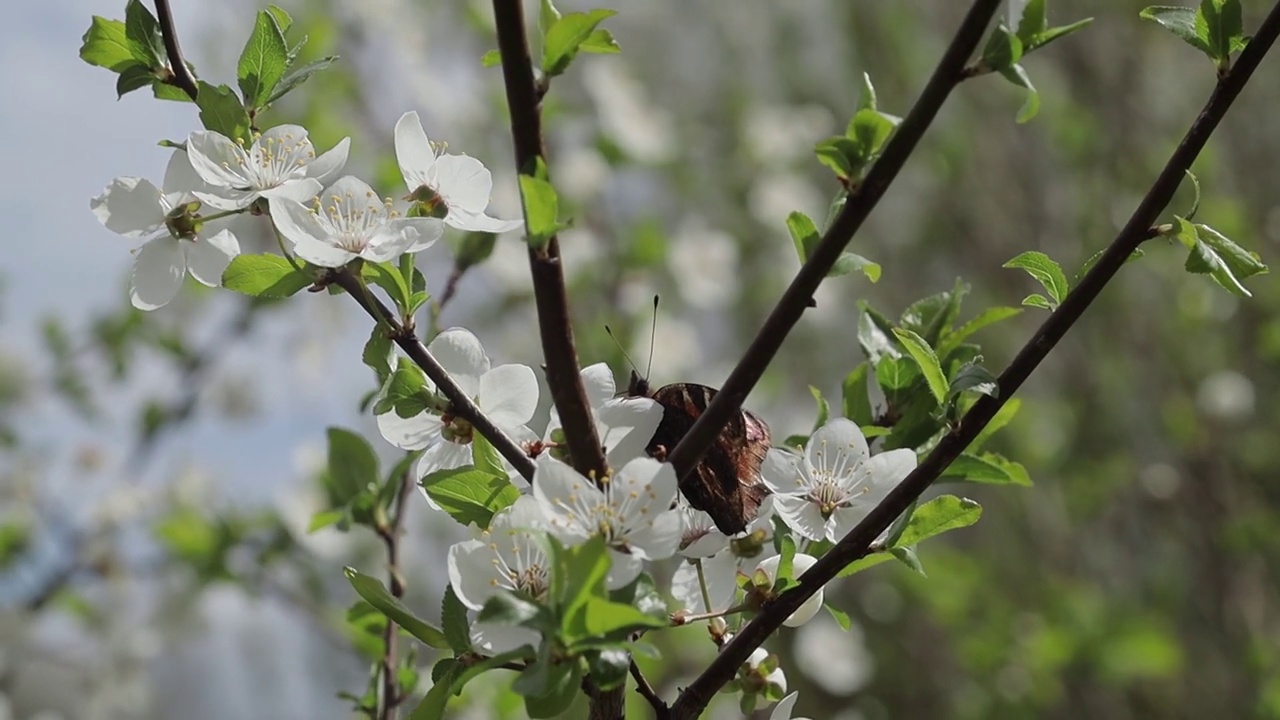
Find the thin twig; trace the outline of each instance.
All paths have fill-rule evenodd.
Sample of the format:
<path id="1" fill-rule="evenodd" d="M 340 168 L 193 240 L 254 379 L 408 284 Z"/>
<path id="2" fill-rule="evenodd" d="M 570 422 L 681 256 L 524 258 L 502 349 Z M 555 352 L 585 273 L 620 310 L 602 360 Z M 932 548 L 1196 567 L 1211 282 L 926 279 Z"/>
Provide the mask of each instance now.
<path id="1" fill-rule="evenodd" d="M 181 89 L 195 102 L 198 94 L 198 85 L 183 57 L 168 0 L 155 0 L 158 20 L 171 71 L 173 76 L 169 83 Z"/>
<path id="2" fill-rule="evenodd" d="M 400 540 L 407 511 L 408 501 L 415 479 L 411 471 L 402 475 L 391 511 L 390 523 L 375 528 L 386 549 L 389 580 L 389 591 L 394 598 L 401 599 L 405 593 L 405 584 L 399 565 Z M 381 660 L 382 698 L 378 720 L 396 720 L 398 707 L 404 699 L 400 692 L 399 679 L 396 671 L 398 646 L 398 628 L 389 618 L 383 633 L 384 651 Z"/>
<path id="3" fill-rule="evenodd" d="M 540 250 L 530 245 L 528 252 L 548 384 L 563 427 L 575 469 L 587 476 L 603 477 L 607 469 L 606 459 L 600 443 L 582 382 L 569 311 L 567 295 L 557 237 L 553 236 Z M 540 110 L 540 94 L 536 86 L 526 33 L 521 0 L 493 0 L 495 22 L 511 122 L 517 168 L 520 173 L 532 173 L 538 159 L 544 157 Z"/>
<path id="4" fill-rule="evenodd" d="M 978 435 L 1063 336 L 1075 324 L 1138 246 L 1151 237 L 1151 227 L 1171 200 L 1182 179 L 1259 64 L 1280 35 L 1280 3 L 1276 4 L 1231 69 L 1222 74 L 1211 96 L 1158 177 L 1129 220 L 1098 261 L 1030 339 L 998 379 L 998 395 L 982 397 L 918 467 L 903 480 L 867 517 L 801 576 L 798 586 L 780 595 L 741 631 L 696 680 L 688 686 L 672 707 L 672 717 L 684 719 L 698 716 L 718 689 L 731 679 L 739 666 L 798 607 L 850 563 L 866 555 L 873 541 L 914 501 Z"/>
<path id="5" fill-rule="evenodd" d="M 654 711 L 657 720 L 665 720 L 669 715 L 670 709 L 666 703 L 656 691 L 633 660 L 630 664 L 630 673 L 636 684 L 636 691 L 649 702 Z"/>
<path id="6" fill-rule="evenodd" d="M 391 338 L 426 375 L 449 401 L 451 412 L 472 425 L 474 429 L 487 439 L 503 457 L 509 461 L 524 478 L 531 480 L 536 466 L 528 454 L 485 414 L 430 353 L 416 335 L 406 332 L 389 308 L 374 295 L 362 293 L 359 281 L 346 269 L 332 273 L 330 281 L 346 290 L 375 321 L 384 322 L 393 329 Z"/>
<path id="7" fill-rule="evenodd" d="M 850 193 L 845 205 L 808 260 L 799 271 L 714 399 L 668 456 L 680 478 L 687 476 L 742 405 L 811 301 L 814 293 L 903 166 L 954 87 L 963 79 L 961 73 L 1002 0 L 976 0 L 972 6 L 921 95 L 861 184 Z"/>

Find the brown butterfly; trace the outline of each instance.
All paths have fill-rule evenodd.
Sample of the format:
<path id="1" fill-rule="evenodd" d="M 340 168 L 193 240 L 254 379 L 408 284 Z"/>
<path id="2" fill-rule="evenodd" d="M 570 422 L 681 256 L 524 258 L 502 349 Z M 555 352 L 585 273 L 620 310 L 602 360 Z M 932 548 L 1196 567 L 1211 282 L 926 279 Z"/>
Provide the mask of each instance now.
<path id="1" fill-rule="evenodd" d="M 680 490 L 692 506 L 708 513 L 721 531 L 729 535 L 743 532 L 758 513 L 760 504 L 769 491 L 760 478 L 760 468 L 771 443 L 769 428 L 761 419 L 743 408 L 726 426 L 689 476 L 681 481 Z M 717 393 L 712 387 L 691 383 L 670 384 L 653 391 L 647 380 L 633 369 L 627 395 L 648 397 L 660 403 L 665 413 L 645 451 L 651 456 L 662 461 L 687 433 Z"/>

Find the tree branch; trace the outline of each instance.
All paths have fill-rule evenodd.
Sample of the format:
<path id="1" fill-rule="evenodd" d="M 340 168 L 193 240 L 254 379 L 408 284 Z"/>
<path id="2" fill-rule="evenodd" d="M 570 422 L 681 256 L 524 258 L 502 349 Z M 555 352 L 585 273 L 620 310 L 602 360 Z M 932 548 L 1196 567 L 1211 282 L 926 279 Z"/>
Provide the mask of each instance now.
<path id="1" fill-rule="evenodd" d="M 801 576 L 797 587 L 777 597 L 725 647 L 720 654 L 677 700 L 672 709 L 672 718 L 691 718 L 698 715 L 718 689 L 731 679 L 739 666 L 798 607 L 850 563 L 866 555 L 872 542 L 933 483 L 953 460 L 971 443 L 1064 335 L 1074 325 L 1137 247 L 1151 237 L 1150 228 L 1171 200 L 1185 174 L 1280 33 L 1280 3 L 1276 4 L 1231 69 L 1223 74 L 1208 101 L 1135 212 L 1099 260 L 1030 339 L 998 379 L 999 392 L 995 397 L 983 396 L 919 466 L 902 481 L 866 518 Z"/>
<path id="2" fill-rule="evenodd" d="M 155 0 L 158 20 L 172 75 L 171 84 L 183 90 L 195 102 L 198 92 L 198 85 L 183 57 L 180 47 L 174 21 L 168 0 Z"/>
<path id="3" fill-rule="evenodd" d="M 391 512 L 390 524 L 377 526 L 377 532 L 386 547 L 390 594 L 397 599 L 403 598 L 405 591 L 404 579 L 399 567 L 399 540 L 403 530 L 409 495 L 415 483 L 411 471 L 400 478 L 400 483 Z M 378 720 L 396 720 L 398 707 L 404 699 L 400 692 L 399 678 L 396 670 L 399 632 L 395 623 L 388 619 L 383 635 L 384 651 L 381 659 L 382 691 Z"/>
<path id="4" fill-rule="evenodd" d="M 606 459 L 600 443 L 582 382 L 569 311 L 563 271 L 557 238 L 553 236 L 541 250 L 529 246 L 528 254 L 549 387 L 563 427 L 575 469 L 584 475 L 602 477 L 607 470 Z M 511 115 L 512 134 L 517 168 L 520 173 L 532 173 L 539 158 L 545 158 L 540 117 L 540 95 L 536 83 L 526 35 L 521 0 L 494 0 L 493 4 L 506 93 Z"/>
<path id="5" fill-rule="evenodd" d="M 910 156 L 953 88 L 962 81 L 965 64 L 982 39 L 986 28 L 1003 0 L 975 0 L 923 92 L 861 184 L 849 194 L 844 207 L 783 295 L 714 399 L 670 454 L 669 459 L 681 479 L 687 476 L 742 405 L 811 301 L 814 293 Z"/>
<path id="6" fill-rule="evenodd" d="M 469 423 L 494 446 L 501 455 L 510 462 L 525 479 L 532 480 L 536 465 L 526 452 L 484 414 L 472 399 L 456 383 L 449 374 L 430 353 L 417 336 L 406 330 L 387 306 L 366 290 L 349 271 L 344 269 L 333 272 L 330 281 L 342 288 L 375 320 L 386 324 L 393 329 L 391 338 L 415 364 L 419 366 L 449 401 L 452 412 Z"/>
<path id="7" fill-rule="evenodd" d="M 636 691 L 646 699 L 654 710 L 656 720 L 665 720 L 669 717 L 670 709 L 666 703 L 656 691 L 643 674 L 637 664 L 632 660 L 629 671 L 637 686 Z"/>

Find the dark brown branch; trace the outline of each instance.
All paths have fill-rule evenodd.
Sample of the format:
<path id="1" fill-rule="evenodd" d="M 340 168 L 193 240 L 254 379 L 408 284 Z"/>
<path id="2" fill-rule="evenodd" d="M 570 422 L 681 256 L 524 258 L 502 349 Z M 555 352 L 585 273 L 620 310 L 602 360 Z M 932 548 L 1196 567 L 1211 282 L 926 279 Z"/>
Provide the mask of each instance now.
<path id="1" fill-rule="evenodd" d="M 850 193 L 844 207 L 783 295 L 714 399 L 669 456 L 680 478 L 688 475 L 732 417 L 736 414 L 813 298 L 814 293 L 903 166 L 954 87 L 961 81 L 965 64 L 978 45 L 1001 0 L 976 0 L 972 6 L 921 95 L 861 184 Z"/>
<path id="2" fill-rule="evenodd" d="M 528 252 L 548 384 L 561 421 L 575 469 L 586 475 L 600 477 L 607 471 L 606 462 L 582 383 L 571 323 L 558 239 L 553 236 L 540 250 L 530 246 Z M 521 0 L 494 0 L 493 4 L 506 93 L 511 115 L 512 134 L 518 172 L 532 174 L 538 159 L 545 158 L 540 117 L 540 98 L 526 36 Z"/>
<path id="3" fill-rule="evenodd" d="M 866 555 L 870 546 L 909 505 L 917 499 L 984 428 L 1057 343 L 1080 318 L 1137 247 L 1151 236 L 1150 229 L 1175 193 L 1184 176 L 1261 61 L 1280 34 L 1280 2 L 1271 11 L 1232 69 L 1222 74 L 1210 98 L 1134 213 L 1095 265 L 1048 318 L 999 377 L 997 397 L 983 396 L 929 455 L 873 511 L 802 576 L 797 587 L 784 593 L 771 603 L 730 642 L 706 670 L 682 694 L 672 708 L 673 718 L 696 718 L 714 693 L 732 678 L 737 669 L 792 612 L 852 562 Z"/>
<path id="4" fill-rule="evenodd" d="M 198 85 L 183 57 L 179 44 L 177 32 L 168 0 L 155 0 L 158 20 L 171 72 L 173 76 L 170 83 L 180 88 L 195 102 L 198 92 Z"/>
<path id="5" fill-rule="evenodd" d="M 648 701 L 654 711 L 656 720 L 665 720 L 669 717 L 670 709 L 666 703 L 656 691 L 633 660 L 630 665 L 630 674 L 637 684 L 636 691 Z"/>
<path id="6" fill-rule="evenodd" d="M 399 565 L 400 536 L 403 530 L 409 497 L 415 481 L 411 471 L 399 479 L 400 483 L 391 511 L 390 523 L 377 525 L 376 531 L 386 547 L 389 579 L 389 591 L 393 597 L 400 599 L 404 597 L 406 587 Z M 397 673 L 398 637 L 399 633 L 396 624 L 388 619 L 383 635 L 384 650 L 381 662 L 382 698 L 378 720 L 396 720 L 398 707 L 404 699 L 400 692 L 399 678 Z"/>
<path id="7" fill-rule="evenodd" d="M 457 384 L 414 334 L 406 331 L 389 308 L 374 296 L 347 269 L 332 273 L 330 281 L 350 294 L 372 318 L 392 329 L 391 338 L 437 387 L 448 400 L 452 412 L 472 425 L 474 429 L 487 439 L 503 457 L 509 461 L 524 478 L 531 480 L 536 466 L 527 453 L 485 415 L 471 398 Z"/>

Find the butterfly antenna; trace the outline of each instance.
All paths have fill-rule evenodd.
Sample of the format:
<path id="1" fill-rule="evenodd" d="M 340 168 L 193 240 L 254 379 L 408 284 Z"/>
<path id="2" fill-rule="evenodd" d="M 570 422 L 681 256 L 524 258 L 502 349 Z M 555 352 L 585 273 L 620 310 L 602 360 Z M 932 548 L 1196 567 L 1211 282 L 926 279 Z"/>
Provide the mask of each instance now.
<path id="1" fill-rule="evenodd" d="M 656 335 L 656 328 L 657 312 L 659 301 L 659 296 L 655 295 L 653 301 L 653 314 L 651 324 L 651 333 L 649 353 L 649 358 L 645 375 L 646 380 L 650 376 L 654 351 Z"/>
<path id="2" fill-rule="evenodd" d="M 613 332 L 609 325 L 605 325 L 605 331 L 614 342 L 634 372 L 638 373 L 639 371 L 634 362 L 625 349 L 623 345 Z"/>

